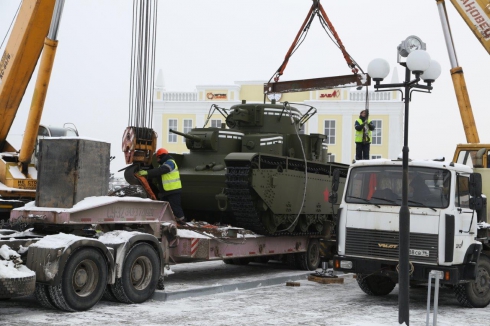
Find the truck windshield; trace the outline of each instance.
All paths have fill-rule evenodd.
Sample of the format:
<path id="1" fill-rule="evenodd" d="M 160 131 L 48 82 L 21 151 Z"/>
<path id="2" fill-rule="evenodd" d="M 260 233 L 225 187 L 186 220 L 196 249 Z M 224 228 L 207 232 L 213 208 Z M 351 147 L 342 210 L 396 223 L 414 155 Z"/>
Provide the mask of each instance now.
<path id="1" fill-rule="evenodd" d="M 368 204 L 375 205 L 400 205 L 402 194 L 402 166 L 369 166 L 367 167 L 356 167 L 351 170 L 347 186 L 345 197 L 345 202 L 350 203 Z M 448 170 L 422 167 L 409 167 L 409 182 L 408 205 L 412 207 L 446 208 L 449 204 L 450 174 Z"/>

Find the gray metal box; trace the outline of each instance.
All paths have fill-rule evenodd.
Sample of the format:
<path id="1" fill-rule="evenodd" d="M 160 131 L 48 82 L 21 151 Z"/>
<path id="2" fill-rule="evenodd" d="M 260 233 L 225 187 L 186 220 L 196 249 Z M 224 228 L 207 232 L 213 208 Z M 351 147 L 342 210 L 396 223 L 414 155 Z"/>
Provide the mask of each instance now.
<path id="1" fill-rule="evenodd" d="M 39 207 L 47 207 L 70 208 L 85 198 L 92 196 L 105 196 L 108 192 L 110 172 L 110 143 L 80 138 L 45 138 L 40 141 L 40 149 L 38 165 L 38 178 L 35 204 Z"/>

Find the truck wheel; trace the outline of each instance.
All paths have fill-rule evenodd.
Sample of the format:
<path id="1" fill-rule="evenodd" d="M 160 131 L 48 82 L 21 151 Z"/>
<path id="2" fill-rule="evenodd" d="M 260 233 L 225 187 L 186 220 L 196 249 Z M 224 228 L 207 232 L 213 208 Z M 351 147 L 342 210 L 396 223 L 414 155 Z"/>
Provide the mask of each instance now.
<path id="1" fill-rule="evenodd" d="M 233 259 L 223 259 L 223 261 L 226 265 L 227 264 L 233 265 L 234 263 Z"/>
<path id="2" fill-rule="evenodd" d="M 112 291 L 109 284 L 106 287 L 106 288 L 103 295 L 102 300 L 114 302 L 118 302 L 119 301 L 112 292 Z"/>
<path id="3" fill-rule="evenodd" d="M 320 263 L 320 247 L 318 239 L 313 239 L 309 241 L 307 251 L 303 253 L 299 253 L 297 257 L 299 269 L 312 271 L 317 269 Z"/>
<path id="4" fill-rule="evenodd" d="M 81 248 L 74 253 L 68 260 L 65 266 L 60 284 L 56 286 L 48 286 L 49 294 L 57 308 L 67 311 L 83 311 L 91 308 L 102 298 L 107 284 L 108 268 L 106 260 L 102 253 L 93 248 Z"/>
<path id="5" fill-rule="evenodd" d="M 368 276 L 361 274 L 357 274 L 357 280 L 358 284 L 362 291 L 369 295 L 376 296 L 382 296 L 387 295 L 392 292 L 392 291 L 396 285 L 396 283 L 388 277 L 384 276 L 376 275 L 372 275 Z"/>
<path id="6" fill-rule="evenodd" d="M 490 304 L 490 260 L 486 255 L 481 255 L 478 262 L 476 280 L 467 283 L 456 285 L 454 289 L 458 302 L 463 306 L 473 308 L 483 308 Z"/>
<path id="7" fill-rule="evenodd" d="M 153 247 L 145 243 L 139 243 L 131 248 L 126 257 L 123 264 L 122 277 L 117 279 L 115 283 L 109 286 L 113 294 L 120 302 L 127 303 L 142 303 L 151 297 L 155 291 L 157 286 L 160 274 L 160 262 L 158 254 Z"/>
<path id="8" fill-rule="evenodd" d="M 0 278 L 0 299 L 9 299 L 15 297 L 23 296 L 31 294 L 35 291 L 35 283 L 36 275 L 26 277 L 6 278 Z"/>
<path id="9" fill-rule="evenodd" d="M 53 300 L 50 296 L 49 292 L 48 285 L 40 283 L 37 283 L 35 289 L 35 297 L 37 300 L 43 307 L 51 309 L 57 309 L 56 305 L 54 304 Z"/>

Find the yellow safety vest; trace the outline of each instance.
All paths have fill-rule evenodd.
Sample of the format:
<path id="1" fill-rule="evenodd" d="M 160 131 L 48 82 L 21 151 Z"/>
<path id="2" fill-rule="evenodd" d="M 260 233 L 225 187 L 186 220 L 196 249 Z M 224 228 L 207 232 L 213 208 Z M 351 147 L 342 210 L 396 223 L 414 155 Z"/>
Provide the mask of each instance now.
<path id="1" fill-rule="evenodd" d="M 162 181 L 163 189 L 166 191 L 181 189 L 182 187 L 180 179 L 180 174 L 178 170 L 178 166 L 174 160 L 169 160 L 174 163 L 175 167 L 176 168 L 172 171 L 168 173 L 162 175 Z"/>
<path id="2" fill-rule="evenodd" d="M 359 132 L 356 128 L 355 138 L 355 142 L 358 143 L 362 143 L 363 141 L 363 139 L 364 129 L 360 131 Z M 369 141 L 368 141 L 370 144 L 372 137 L 372 131 L 368 129 L 368 133 Z M 356 120 L 360 124 L 364 123 L 363 122 L 360 118 Z M 372 121 L 368 119 L 366 123 L 368 124 Z"/>

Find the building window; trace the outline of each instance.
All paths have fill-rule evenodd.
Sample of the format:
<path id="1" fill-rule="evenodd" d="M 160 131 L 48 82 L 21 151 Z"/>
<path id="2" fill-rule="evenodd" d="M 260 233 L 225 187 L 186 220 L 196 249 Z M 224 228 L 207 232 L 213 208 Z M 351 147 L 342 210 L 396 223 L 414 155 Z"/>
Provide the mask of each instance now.
<path id="1" fill-rule="evenodd" d="M 383 157 L 381 155 L 373 154 L 372 156 L 371 154 L 371 159 L 380 159 Z"/>
<path id="2" fill-rule="evenodd" d="M 168 122 L 169 129 L 176 130 L 177 130 L 177 119 L 169 119 Z M 171 143 L 176 143 L 177 141 L 177 135 L 172 133 L 169 130 L 168 135 L 168 142 Z"/>
<path id="3" fill-rule="evenodd" d="M 371 143 L 375 145 L 381 145 L 382 143 L 382 120 L 372 120 L 373 125 L 374 123 L 375 129 L 372 133 L 372 141 Z"/>
<path id="4" fill-rule="evenodd" d="M 183 132 L 185 133 L 189 133 L 191 131 L 192 127 L 192 119 L 184 119 L 183 122 Z M 185 144 L 186 139 L 183 137 L 182 136 L 183 140 L 182 140 Z"/>
<path id="5" fill-rule="evenodd" d="M 214 119 L 210 120 L 211 122 L 211 127 L 217 128 L 221 128 L 221 120 L 219 119 Z"/>
<path id="6" fill-rule="evenodd" d="M 327 137 L 326 143 L 329 144 L 335 144 L 336 142 L 335 135 L 336 121 L 334 120 L 325 120 L 324 123 L 324 133 Z"/>

